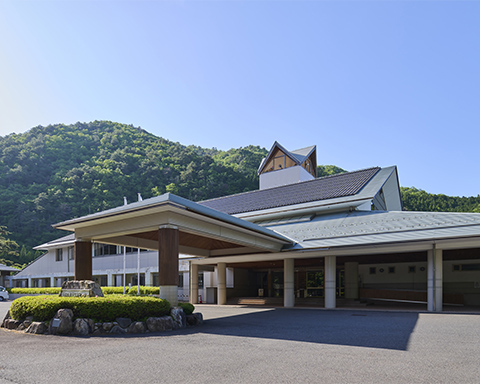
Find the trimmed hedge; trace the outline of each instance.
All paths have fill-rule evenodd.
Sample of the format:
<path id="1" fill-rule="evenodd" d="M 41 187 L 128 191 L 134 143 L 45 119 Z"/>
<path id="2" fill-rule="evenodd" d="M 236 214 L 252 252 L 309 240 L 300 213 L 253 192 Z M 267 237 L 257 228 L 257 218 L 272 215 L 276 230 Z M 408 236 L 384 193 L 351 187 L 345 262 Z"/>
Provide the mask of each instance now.
<path id="1" fill-rule="evenodd" d="M 193 313 L 195 308 L 193 304 L 189 303 L 180 302 L 179 301 L 178 306 L 181 307 L 186 315 L 189 315 Z"/>
<path id="2" fill-rule="evenodd" d="M 159 295 L 159 287 L 144 286 L 140 286 L 140 295 Z M 138 286 L 133 286 L 128 290 L 128 294 L 131 295 L 137 295 L 138 290 Z"/>
<path id="3" fill-rule="evenodd" d="M 61 287 L 52 287 L 48 288 L 7 288 L 7 291 L 12 294 L 60 294 Z M 159 294 L 159 287 L 140 286 L 140 295 L 150 295 Z M 117 294 L 123 294 L 124 288 L 122 287 L 101 287 L 104 295 Z M 137 295 L 137 286 L 133 286 L 130 288 L 126 287 L 125 289 L 127 294 L 132 295 Z"/>
<path id="4" fill-rule="evenodd" d="M 51 287 L 49 288 L 7 288 L 7 291 L 12 294 L 60 294 L 61 287 Z"/>
<path id="5" fill-rule="evenodd" d="M 14 300 L 10 308 L 10 314 L 13 319 L 22 321 L 29 316 L 33 316 L 34 321 L 47 321 L 51 320 L 59 309 L 72 309 L 75 318 L 91 318 L 98 322 L 108 322 L 113 321 L 118 317 L 126 317 L 132 319 L 132 321 L 142 321 L 149 317 L 161 317 L 169 314 L 170 310 L 170 304 L 168 301 L 153 297 L 136 297 L 124 295 L 109 295 L 105 297 L 88 298 L 80 297 L 36 296 L 27 296 Z"/>

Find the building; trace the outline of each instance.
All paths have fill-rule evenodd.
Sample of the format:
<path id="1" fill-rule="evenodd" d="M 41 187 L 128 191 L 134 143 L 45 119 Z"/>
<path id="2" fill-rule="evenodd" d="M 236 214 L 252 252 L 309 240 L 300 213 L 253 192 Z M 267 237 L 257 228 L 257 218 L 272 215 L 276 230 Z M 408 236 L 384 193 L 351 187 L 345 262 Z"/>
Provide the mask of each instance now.
<path id="1" fill-rule="evenodd" d="M 56 224 L 56 228 L 73 232 L 70 271 L 79 279 L 102 275 L 108 284 L 115 284 L 114 273 L 109 274 L 92 255 L 92 243 L 153 250 L 150 268 L 156 268 L 158 279 L 150 283 L 160 286 L 160 296 L 175 302 L 179 283 L 179 254 L 189 255 L 189 282 L 190 302 L 197 303 L 201 295 L 222 305 L 245 297 L 278 299 L 287 307 L 305 303 L 335 308 L 338 302 L 348 303 L 362 298 L 424 302 L 430 311 L 443 311 L 443 304 L 464 305 L 480 305 L 480 213 L 403 212 L 396 166 L 376 167 L 316 179 L 316 147 L 310 147 L 290 152 L 276 142 L 259 167 L 260 190 L 195 203 L 171 194 L 164 195 Z M 205 281 L 208 277 L 209 291 L 205 291 Z"/>
<path id="2" fill-rule="evenodd" d="M 18 269 L 11 267 L 8 266 L 0 263 L 0 286 L 5 286 L 7 280 L 11 273 L 16 272 L 18 272 Z"/>

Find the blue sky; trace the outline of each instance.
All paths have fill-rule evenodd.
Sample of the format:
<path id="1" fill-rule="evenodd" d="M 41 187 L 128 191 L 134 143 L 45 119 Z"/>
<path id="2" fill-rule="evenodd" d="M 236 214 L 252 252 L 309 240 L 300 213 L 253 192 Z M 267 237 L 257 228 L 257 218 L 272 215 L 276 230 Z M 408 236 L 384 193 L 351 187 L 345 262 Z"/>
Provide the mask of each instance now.
<path id="1" fill-rule="evenodd" d="M 479 150 L 480 102 L 480 1 L 272 1 L 44 1 L 0 0 L 0 136 L 23 132 L 37 125 L 108 120 L 140 126 L 149 132 L 180 143 L 225 149 L 253 144 L 269 149 L 276 139 L 289 150 L 317 144 L 318 164 L 333 164 L 348 170 L 377 166 L 398 165 L 401 186 L 414 186 L 432 193 L 463 196 L 480 195 Z"/>

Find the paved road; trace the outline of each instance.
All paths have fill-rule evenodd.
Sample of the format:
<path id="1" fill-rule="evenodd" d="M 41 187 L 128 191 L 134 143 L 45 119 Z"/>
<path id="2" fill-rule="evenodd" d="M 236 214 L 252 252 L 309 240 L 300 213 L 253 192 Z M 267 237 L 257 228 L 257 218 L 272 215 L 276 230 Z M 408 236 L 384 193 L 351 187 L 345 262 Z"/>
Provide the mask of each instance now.
<path id="1" fill-rule="evenodd" d="M 205 315 L 206 323 L 202 326 L 185 330 L 145 336 L 83 338 L 28 335 L 0 329 L 0 383 L 205 383 L 476 383 L 480 382 L 480 314 L 439 314 L 350 310 L 333 311 L 313 309 L 262 309 L 198 305 L 198 309 Z M 0 315 L 9 304 L 0 303 Z"/>

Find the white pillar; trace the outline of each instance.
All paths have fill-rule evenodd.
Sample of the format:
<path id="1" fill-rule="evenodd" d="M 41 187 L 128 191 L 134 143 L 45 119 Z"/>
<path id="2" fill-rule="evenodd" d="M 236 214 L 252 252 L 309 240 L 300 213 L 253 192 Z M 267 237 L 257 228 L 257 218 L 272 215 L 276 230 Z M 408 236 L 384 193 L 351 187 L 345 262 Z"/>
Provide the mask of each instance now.
<path id="1" fill-rule="evenodd" d="M 440 249 L 434 249 L 435 269 L 435 312 L 439 312 L 443 311 L 443 251 Z"/>
<path id="2" fill-rule="evenodd" d="M 114 276 L 112 272 L 107 272 L 107 286 L 109 287 L 113 287 L 114 285 L 114 279 L 113 275 Z"/>
<path id="3" fill-rule="evenodd" d="M 358 274 L 358 262 L 345 262 L 345 299 L 359 299 Z"/>
<path id="4" fill-rule="evenodd" d="M 50 287 L 54 287 L 56 286 L 55 281 L 55 277 L 51 276 L 50 279 Z"/>
<path id="5" fill-rule="evenodd" d="M 325 308 L 331 309 L 336 307 L 336 256 L 325 256 L 325 280 L 324 285 L 325 285 L 324 289 L 325 293 Z"/>
<path id="6" fill-rule="evenodd" d="M 427 310 L 431 312 L 435 311 L 435 276 L 434 253 L 433 249 L 427 251 Z"/>
<path id="7" fill-rule="evenodd" d="M 225 305 L 227 301 L 226 288 L 226 263 L 218 263 L 217 266 L 217 304 L 220 305 Z"/>
<path id="8" fill-rule="evenodd" d="M 198 265 L 196 264 L 190 263 L 190 303 L 193 304 L 197 304 L 198 302 L 198 298 L 199 294 L 198 289 Z"/>
<path id="9" fill-rule="evenodd" d="M 147 269 L 145 272 L 145 286 L 150 286 L 152 285 L 151 280 L 151 276 L 152 276 L 151 272 Z"/>
<path id="10" fill-rule="evenodd" d="M 284 259 L 284 307 L 294 307 L 295 300 L 294 289 L 294 259 Z"/>

